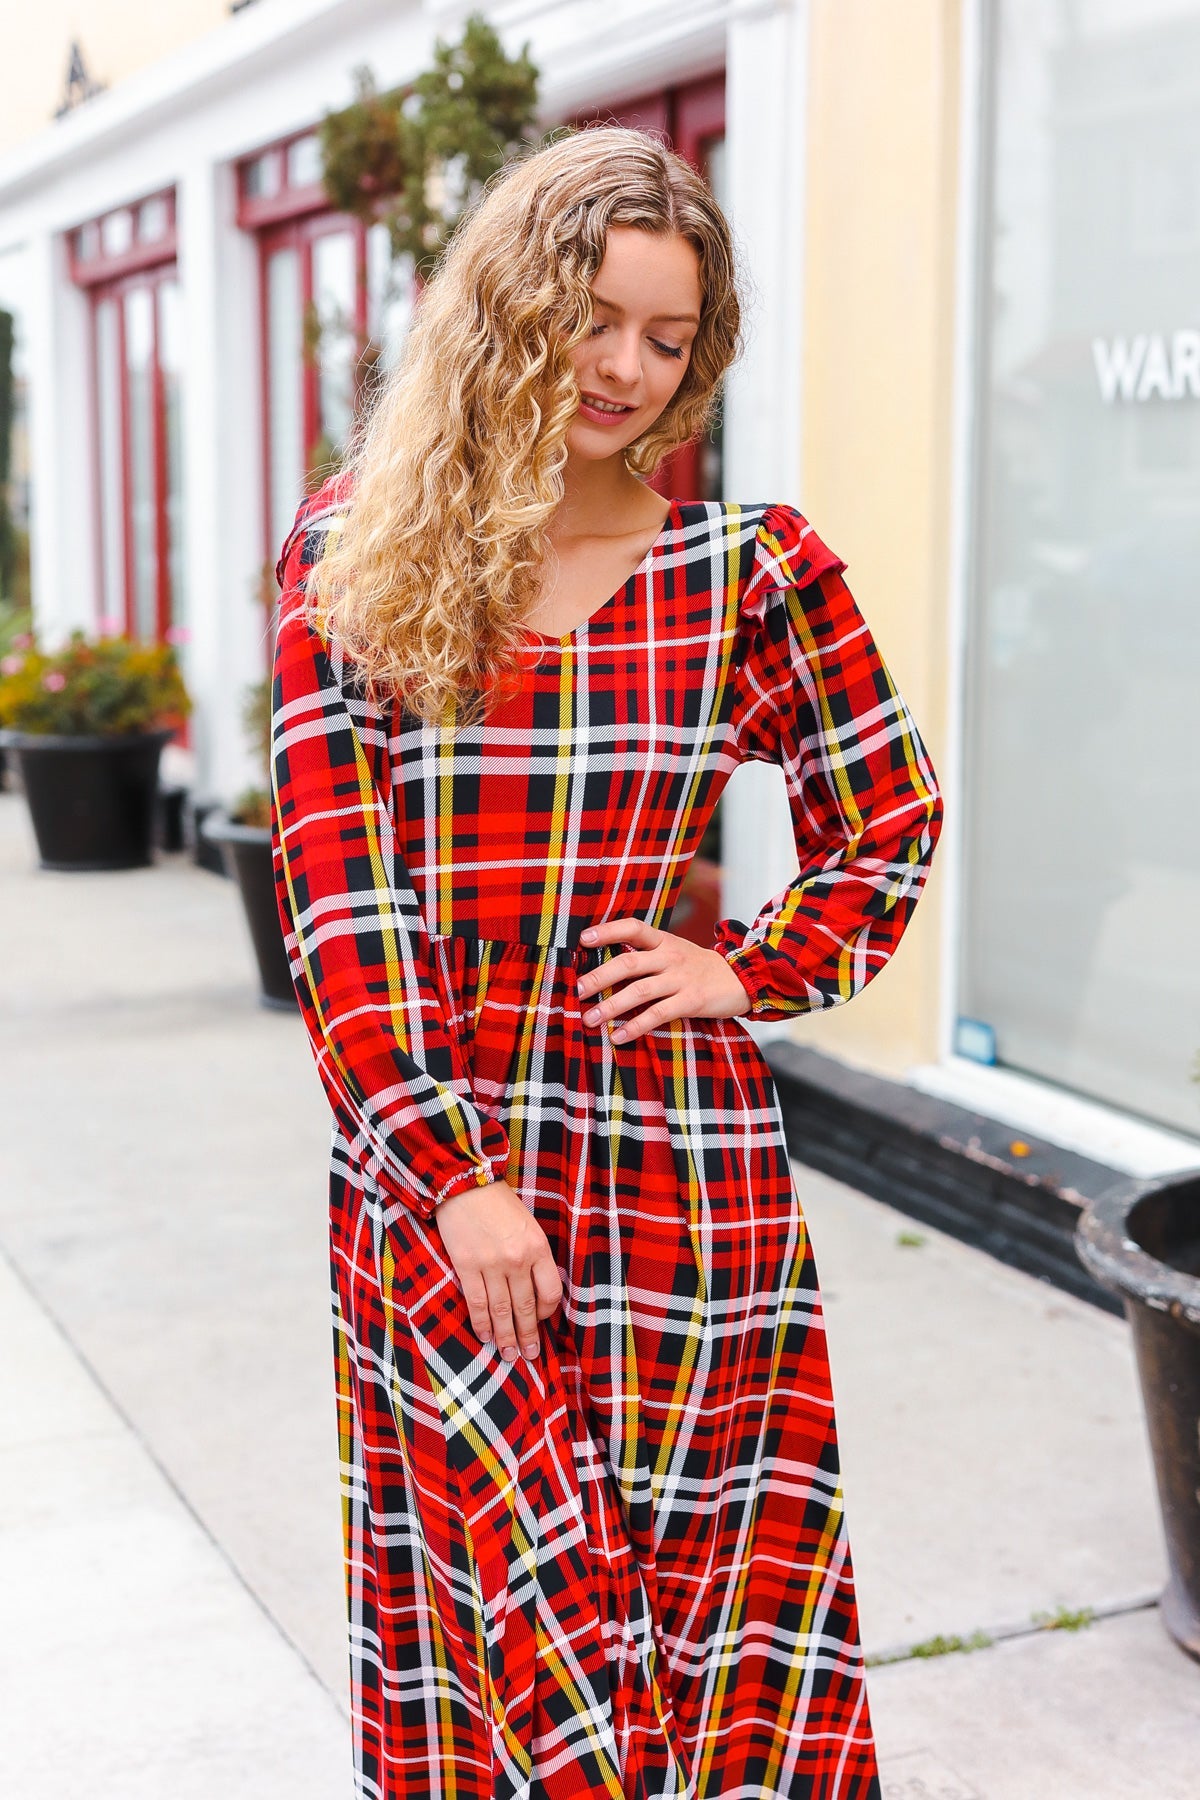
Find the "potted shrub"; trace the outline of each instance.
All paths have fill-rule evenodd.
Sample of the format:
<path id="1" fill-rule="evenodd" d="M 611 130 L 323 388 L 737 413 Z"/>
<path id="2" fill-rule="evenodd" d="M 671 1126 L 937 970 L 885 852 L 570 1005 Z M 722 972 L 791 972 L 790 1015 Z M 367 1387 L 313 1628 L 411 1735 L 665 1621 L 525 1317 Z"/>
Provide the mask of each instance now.
<path id="1" fill-rule="evenodd" d="M 58 870 L 114 870 L 148 865 L 152 860 L 160 753 L 192 709 L 172 644 L 146 643 L 117 636 L 90 637 L 77 628 L 58 651 L 45 650 L 27 633 L 0 660 L 0 742 L 15 760 L 30 812 L 42 868 Z"/>
<path id="2" fill-rule="evenodd" d="M 274 882 L 271 830 L 271 793 L 265 782 L 245 789 L 228 809 L 217 807 L 206 812 L 198 828 L 203 837 L 218 847 L 226 872 L 238 885 L 259 971 L 261 1004 L 271 1008 L 296 1009 L 297 999 L 286 954 Z M 265 677 L 245 690 L 243 721 L 249 739 L 257 749 L 264 772 L 270 763 L 272 706 L 270 677 Z"/>
<path id="3" fill-rule="evenodd" d="M 9 600 L 0 598 L 0 672 L 7 666 L 16 668 L 15 655 L 32 647 L 34 642 L 31 613 L 28 608 Z M 16 783 L 10 782 L 9 774 L 13 760 L 7 751 L 0 745 L 0 789 Z"/>
<path id="4" fill-rule="evenodd" d="M 1076 1243 L 1080 1259 L 1096 1280 L 1122 1298 L 1133 1335 L 1148 1434 L 1153 1457 L 1168 1560 L 1168 1581 L 1160 1602 L 1161 1617 L 1169 1633 L 1191 1655 L 1200 1659 L 1200 1238 L 1200 1169 L 1157 1180 L 1124 1182 L 1091 1204 L 1077 1226 Z"/>

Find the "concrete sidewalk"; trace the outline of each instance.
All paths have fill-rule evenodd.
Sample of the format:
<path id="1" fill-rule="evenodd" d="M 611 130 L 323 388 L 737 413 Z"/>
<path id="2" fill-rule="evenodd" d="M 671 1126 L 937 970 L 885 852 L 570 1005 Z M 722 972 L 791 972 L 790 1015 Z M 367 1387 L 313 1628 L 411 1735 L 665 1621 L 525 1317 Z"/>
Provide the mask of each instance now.
<path id="1" fill-rule="evenodd" d="M 0 884 L 7 934 L 4 1168 L 0 1209 L 0 1794 L 22 1800 L 337 1799 L 350 1791 L 338 1492 L 324 1219 L 327 1112 L 298 1018 L 261 1010 L 236 889 L 177 855 L 132 873 L 73 876 L 39 871 L 22 797 L 0 792 Z M 1128 1337 L 1124 1323 L 1049 1289 L 814 1173 L 796 1169 L 824 1286 L 846 1489 L 886 1800 L 1191 1800 L 1200 1790 L 1200 1670 L 1166 1638 L 1153 1603 L 1163 1577 L 1161 1539 Z"/>

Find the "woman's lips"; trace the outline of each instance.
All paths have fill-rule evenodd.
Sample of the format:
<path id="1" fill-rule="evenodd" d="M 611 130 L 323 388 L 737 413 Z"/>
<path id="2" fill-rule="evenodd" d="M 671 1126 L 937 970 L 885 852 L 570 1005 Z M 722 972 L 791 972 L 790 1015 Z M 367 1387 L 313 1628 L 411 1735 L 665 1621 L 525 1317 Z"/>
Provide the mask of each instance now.
<path id="1" fill-rule="evenodd" d="M 600 424 L 610 425 L 624 421 L 635 408 L 626 405 L 620 411 L 613 411 L 597 407 L 587 395 L 581 395 L 579 406 L 579 414 L 590 421 Z"/>

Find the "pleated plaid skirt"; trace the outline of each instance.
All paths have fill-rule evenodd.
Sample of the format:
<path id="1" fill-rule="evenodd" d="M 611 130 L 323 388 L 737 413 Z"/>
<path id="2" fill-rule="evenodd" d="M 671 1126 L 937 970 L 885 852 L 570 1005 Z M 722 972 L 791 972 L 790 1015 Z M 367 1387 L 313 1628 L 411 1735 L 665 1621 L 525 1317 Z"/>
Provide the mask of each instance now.
<path id="1" fill-rule="evenodd" d="M 791 506 L 676 502 L 636 574 L 578 630 L 557 639 L 526 633 L 526 684 L 472 728 L 369 707 L 347 662 L 304 614 L 303 579 L 353 496 L 336 480 L 303 505 L 278 565 L 283 592 L 273 686 L 274 845 L 280 909 L 302 1012 L 333 1118 L 328 1188 L 356 1794 L 370 1800 L 658 1800 L 774 1796 L 866 1800 L 880 1794 L 865 1686 L 819 1290 L 770 1070 L 743 1019 L 679 1019 L 623 1045 L 583 1021 L 578 979 L 621 947 L 583 948 L 581 929 L 602 920 L 639 917 L 664 928 L 725 781 L 747 757 L 780 765 L 794 814 L 798 872 L 751 922 L 722 919 L 713 938 L 754 998 L 749 1018 L 782 1019 L 850 999 L 893 953 L 924 881 L 942 806 L 926 751 L 830 552 Z M 509 1363 L 476 1338 L 436 1224 L 442 1198 L 503 1177 L 544 1226 L 565 1284 L 562 1309 L 542 1327 L 542 1355 Z"/>

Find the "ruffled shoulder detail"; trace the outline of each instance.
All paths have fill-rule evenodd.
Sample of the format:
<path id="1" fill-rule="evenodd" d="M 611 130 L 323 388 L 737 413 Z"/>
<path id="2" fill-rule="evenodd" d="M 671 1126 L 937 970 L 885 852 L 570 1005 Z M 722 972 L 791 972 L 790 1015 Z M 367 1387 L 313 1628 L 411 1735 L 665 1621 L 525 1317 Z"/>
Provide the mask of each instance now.
<path id="1" fill-rule="evenodd" d="M 328 528 L 348 503 L 353 489 L 352 477 L 348 472 L 339 471 L 327 478 L 319 488 L 301 501 L 294 522 L 285 539 L 275 567 L 276 580 L 282 590 L 284 583 L 284 571 L 288 558 L 297 539 Z M 317 542 L 315 538 L 311 554 L 305 554 L 302 559 L 307 566 L 317 559 Z"/>
<path id="2" fill-rule="evenodd" d="M 786 503 L 771 503 L 763 507 L 756 534 L 752 566 L 739 600 L 739 619 L 751 634 L 762 627 L 769 598 L 771 594 L 805 587 L 826 572 L 842 572 L 848 564 L 830 549 L 796 508 Z"/>

